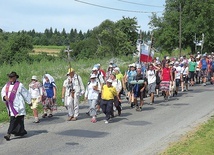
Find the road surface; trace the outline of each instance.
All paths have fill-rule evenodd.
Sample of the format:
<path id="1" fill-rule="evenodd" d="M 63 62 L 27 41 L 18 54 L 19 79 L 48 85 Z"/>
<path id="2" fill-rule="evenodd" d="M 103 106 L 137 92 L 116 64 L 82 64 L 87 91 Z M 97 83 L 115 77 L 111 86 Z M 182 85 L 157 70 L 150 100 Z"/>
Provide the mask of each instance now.
<path id="1" fill-rule="evenodd" d="M 102 114 L 98 115 L 98 122 L 94 124 L 90 122 L 90 118 L 85 113 L 88 107 L 87 104 L 81 104 L 80 115 L 79 119 L 75 122 L 67 121 L 67 114 L 65 108 L 62 107 L 55 113 L 53 118 L 49 118 L 41 119 L 41 121 L 38 125 L 33 123 L 33 118 L 25 119 L 25 126 L 28 133 L 25 137 L 21 138 L 15 137 L 11 137 L 11 141 L 6 141 L 3 137 L 6 132 L 8 127 L 8 123 L 0 124 L 0 155 L 47 155 L 78 155 L 110 155 L 114 154 L 121 155 L 154 155 L 158 153 L 168 146 L 169 143 L 178 140 L 180 137 L 199 123 L 203 122 L 209 118 L 214 112 L 214 86 L 210 85 L 205 86 L 198 86 L 190 87 L 190 91 L 181 93 L 176 97 L 171 98 L 168 102 L 163 102 L 163 97 L 155 98 L 156 101 L 154 105 L 150 105 L 144 104 L 143 111 L 138 112 L 131 108 L 126 100 L 123 104 L 123 108 L 122 115 L 114 118 L 111 123 L 107 124 L 104 123 L 104 115 Z M 145 102 L 148 103 L 148 97 Z"/>

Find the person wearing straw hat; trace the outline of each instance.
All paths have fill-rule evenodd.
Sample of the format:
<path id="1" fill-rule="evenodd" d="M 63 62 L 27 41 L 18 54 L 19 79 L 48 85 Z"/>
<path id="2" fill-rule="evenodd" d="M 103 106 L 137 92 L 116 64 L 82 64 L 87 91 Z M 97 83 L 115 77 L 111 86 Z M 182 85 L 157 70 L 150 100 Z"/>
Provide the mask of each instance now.
<path id="1" fill-rule="evenodd" d="M 79 108 L 80 96 L 81 96 L 85 93 L 85 89 L 83 84 L 82 79 L 79 75 L 76 74 L 73 68 L 69 68 L 68 72 L 67 73 L 67 80 L 65 80 L 63 84 L 62 95 L 62 99 L 66 100 L 65 101 L 65 104 L 68 110 L 68 121 L 76 121 L 79 114 Z"/>
<path id="2" fill-rule="evenodd" d="M 26 103 L 30 105 L 31 107 L 31 96 L 29 92 L 24 86 L 21 82 L 18 81 L 19 75 L 18 76 L 16 72 L 12 72 L 8 74 L 7 75 L 9 79 L 9 80 L 2 89 L 1 92 L 2 102 L 3 100 L 6 104 L 9 116 L 10 116 L 10 120 L 9 127 L 7 133 L 4 137 L 7 141 L 9 141 L 11 137 L 11 134 L 14 134 L 16 136 L 23 136 L 27 134 L 27 131 L 25 130 L 24 121 L 24 116 L 26 115 L 25 104 Z"/>
<path id="3" fill-rule="evenodd" d="M 31 109 L 33 110 L 33 114 L 35 119 L 34 123 L 39 123 L 38 112 L 37 108 L 39 103 L 40 101 L 41 103 L 43 93 L 42 84 L 38 81 L 37 76 L 33 75 L 31 79 L 31 83 L 29 85 L 29 91 L 31 95 L 31 100 L 32 104 Z"/>

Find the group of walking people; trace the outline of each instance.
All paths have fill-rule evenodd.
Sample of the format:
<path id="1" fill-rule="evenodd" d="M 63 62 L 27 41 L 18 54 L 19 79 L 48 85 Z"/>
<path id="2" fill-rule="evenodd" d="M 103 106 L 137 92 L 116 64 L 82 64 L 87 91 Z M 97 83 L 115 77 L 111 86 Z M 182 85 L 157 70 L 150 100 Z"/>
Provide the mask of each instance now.
<path id="1" fill-rule="evenodd" d="M 89 106 L 87 114 L 91 116 L 91 123 L 97 123 L 97 115 L 102 111 L 105 115 L 104 123 L 109 123 L 115 115 L 121 115 L 122 107 L 122 94 L 126 97 L 131 108 L 136 108 L 136 111 L 141 111 L 144 104 L 144 98 L 150 96 L 149 103 L 151 105 L 155 103 L 155 97 L 163 96 L 165 101 L 169 100 L 170 96 L 175 96 L 181 91 L 189 91 L 189 86 L 193 86 L 197 83 L 201 83 L 206 86 L 207 79 L 213 84 L 214 60 L 214 53 L 211 55 L 201 55 L 199 54 L 195 56 L 191 55 L 188 59 L 184 56 L 179 58 L 173 58 L 165 57 L 161 62 L 158 57 L 151 62 L 134 63 L 129 65 L 126 72 L 122 74 L 119 67 L 112 61 L 110 62 L 107 70 L 105 71 L 102 69 L 100 64 L 96 64 L 92 67 L 86 87 L 84 85 L 81 76 L 77 74 L 73 68 L 68 69 L 66 80 L 62 83 L 62 101 L 68 112 L 68 121 L 78 121 L 80 97 L 84 95 L 84 99 L 88 101 Z M 22 83 L 18 81 L 19 76 L 16 72 L 12 72 L 7 75 L 9 80 L 2 89 L 1 93 L 2 99 L 6 104 L 10 118 L 10 122 L 7 134 L 3 137 L 7 140 L 10 140 L 11 133 L 17 136 L 24 136 L 27 132 L 24 126 L 24 117 L 26 114 L 25 107 L 25 103 L 29 104 L 33 111 L 34 119 L 35 117 L 34 123 L 40 123 L 37 108 L 40 102 L 43 104 L 43 113 L 42 118 L 53 117 L 53 111 L 57 110 L 56 97 L 57 89 L 54 78 L 49 74 L 45 74 L 41 83 L 38 81 L 37 76 L 33 75 L 28 89 L 26 89 Z"/>

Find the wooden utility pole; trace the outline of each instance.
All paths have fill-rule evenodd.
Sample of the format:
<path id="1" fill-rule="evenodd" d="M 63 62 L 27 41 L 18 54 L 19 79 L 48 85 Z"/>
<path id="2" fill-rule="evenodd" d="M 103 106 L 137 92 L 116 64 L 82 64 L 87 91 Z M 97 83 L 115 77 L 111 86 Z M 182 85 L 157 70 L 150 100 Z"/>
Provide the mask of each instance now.
<path id="1" fill-rule="evenodd" d="M 181 51 L 182 45 L 181 36 L 182 32 L 181 23 L 182 18 L 181 20 L 181 4 L 180 2 L 179 11 L 179 46 L 180 58 L 181 56 Z"/>

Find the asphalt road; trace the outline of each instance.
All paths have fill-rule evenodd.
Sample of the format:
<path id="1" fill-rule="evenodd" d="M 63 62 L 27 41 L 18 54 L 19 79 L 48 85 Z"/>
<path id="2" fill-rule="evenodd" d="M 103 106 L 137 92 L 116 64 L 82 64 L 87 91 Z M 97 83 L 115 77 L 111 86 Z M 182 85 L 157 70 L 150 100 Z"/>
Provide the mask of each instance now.
<path id="1" fill-rule="evenodd" d="M 33 118 L 25 119 L 25 127 L 29 134 L 22 138 L 12 137 L 11 141 L 6 141 L 3 137 L 6 132 L 8 127 L 8 123 L 2 124 L 0 126 L 0 155 L 32 155 L 36 154 L 41 155 L 71 155 L 75 154 L 82 155 L 111 155 L 115 154 L 120 155 L 150 155 L 157 154 L 169 145 L 169 143 L 177 140 L 184 134 L 200 123 L 208 119 L 214 112 L 214 94 L 213 96 L 214 86 L 208 85 L 206 86 L 198 86 L 190 87 L 190 91 L 181 93 L 176 97 L 171 98 L 168 102 L 163 102 L 163 97 L 156 98 L 156 101 L 154 105 L 149 105 L 145 104 L 142 111 L 138 112 L 131 108 L 126 100 L 123 104 L 123 108 L 122 115 L 114 118 L 111 123 L 107 124 L 104 123 L 104 115 L 102 114 L 98 115 L 98 122 L 94 124 L 90 122 L 90 118 L 85 113 L 88 107 L 87 104 L 81 104 L 80 108 L 80 116 L 78 120 L 74 122 L 68 122 L 66 110 L 62 107 L 55 113 L 53 118 L 43 118 L 39 124 L 33 124 Z"/>

